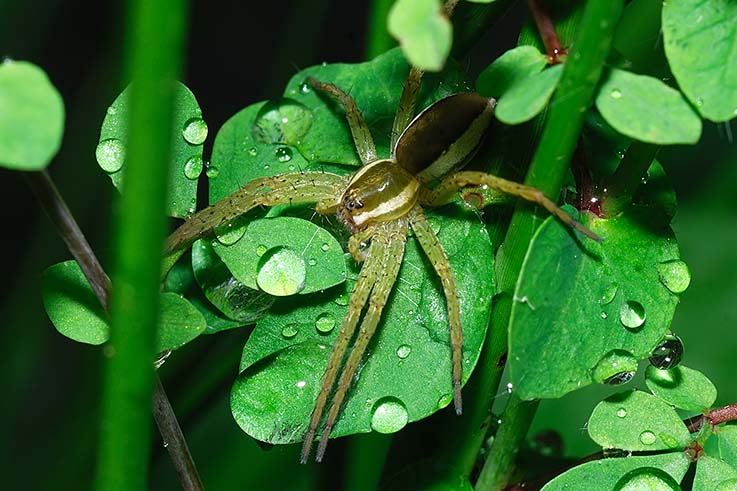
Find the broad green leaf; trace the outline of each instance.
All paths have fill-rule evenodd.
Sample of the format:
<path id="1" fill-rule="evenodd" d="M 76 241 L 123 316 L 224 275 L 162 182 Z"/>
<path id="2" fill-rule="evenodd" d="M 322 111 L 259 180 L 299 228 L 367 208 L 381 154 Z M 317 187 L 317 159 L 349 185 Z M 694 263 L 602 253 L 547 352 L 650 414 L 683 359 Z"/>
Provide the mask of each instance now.
<path id="1" fill-rule="evenodd" d="M 77 263 L 72 260 L 53 265 L 45 271 L 42 286 L 44 305 L 51 321 L 61 334 L 79 342 L 97 345 L 102 344 L 109 339 L 110 329 L 104 312 Z M 177 349 L 198 336 L 205 330 L 206 320 L 189 302 L 176 293 L 162 293 L 160 301 L 160 314 L 157 343 L 157 351 L 161 351 Z"/>
<path id="2" fill-rule="evenodd" d="M 237 321 L 240 326 L 253 323 L 259 319 L 266 313 L 273 303 L 273 297 L 253 288 L 248 287 L 234 277 L 220 258 L 214 251 L 210 240 L 203 239 L 195 242 L 192 246 L 192 270 L 197 283 L 208 300 L 228 318 Z"/>
<path id="3" fill-rule="evenodd" d="M 718 457 L 737 469 L 737 426 L 731 425 L 726 425 L 718 428 L 716 435 L 718 443 Z"/>
<path id="4" fill-rule="evenodd" d="M 680 482 L 688 469 L 690 461 L 682 451 L 662 454 L 621 458 L 610 458 L 588 462 L 573 468 L 557 477 L 544 486 L 541 491 L 597 490 L 610 490 L 625 491 L 617 486 L 627 484 L 619 482 L 629 473 L 641 469 L 645 472 L 651 469 L 658 469 L 666 472 L 675 482 Z M 648 488 L 623 488 L 629 491 L 639 490 L 637 491 L 648 490 Z M 678 491 L 677 487 L 672 491 Z"/>
<path id="5" fill-rule="evenodd" d="M 612 68 L 606 76 L 595 99 L 596 106 L 606 121 L 620 133 L 640 141 L 659 144 L 697 143 L 701 134 L 701 120 L 679 92 L 653 77 L 638 75 L 625 71 Z"/>
<path id="6" fill-rule="evenodd" d="M 685 447 L 690 441 L 690 433 L 674 409 L 660 399 L 648 393 L 637 391 L 631 391 L 613 395 L 601 402 L 594 408 L 588 423 L 588 435 L 598 444 L 604 448 L 615 448 L 630 451 L 643 451 L 666 450 Z"/>
<path id="7" fill-rule="evenodd" d="M 678 260 L 678 248 L 669 225 L 670 217 L 660 209 L 647 205 L 635 205 L 616 217 L 600 219 L 588 214 L 581 216 L 585 224 L 604 239 L 601 244 L 574 236 L 568 228 L 551 216 L 540 226 L 531 243 L 517 283 L 510 321 L 509 356 L 510 375 L 517 394 L 524 399 L 558 397 L 594 382 L 601 383 L 617 373 L 632 370 L 630 362 L 627 367 L 617 366 L 623 355 L 629 356 L 630 360 L 646 358 L 668 330 L 679 297 L 669 290 L 661 277 L 661 263 Z"/>
<path id="8" fill-rule="evenodd" d="M 194 96 L 188 88 L 181 83 L 177 83 L 175 97 L 175 110 L 172 125 L 172 147 L 169 165 L 167 211 L 168 216 L 184 218 L 192 214 L 196 210 L 197 181 L 204 167 L 202 156 L 203 145 L 208 133 L 208 128 L 202 117 L 202 113 Z M 126 148 L 128 134 L 129 96 L 131 88 L 129 85 L 116 99 L 108 109 L 102 125 L 99 142 L 95 152 L 98 164 L 107 173 L 118 190 L 123 191 L 123 183 Z"/>
<path id="9" fill-rule="evenodd" d="M 545 56 L 533 46 L 523 45 L 512 49 L 504 53 L 481 72 L 476 81 L 476 91 L 484 96 L 499 98 L 509 89 L 529 77 L 541 72 L 548 62 Z"/>
<path id="10" fill-rule="evenodd" d="M 397 39 L 406 57 L 415 66 L 426 71 L 440 71 L 449 55 L 452 41 L 452 24 L 443 11 L 443 3 L 439 0 L 398 0 L 393 4 L 388 17 L 388 32 Z"/>
<path id="11" fill-rule="evenodd" d="M 734 53 L 737 42 L 737 4 L 732 0 L 679 0 L 665 2 L 663 6 L 662 19 L 662 26 L 666 56 L 680 88 L 694 105 L 704 118 L 717 122 L 726 121 L 737 116 L 737 66 L 734 62 Z"/>
<path id="12" fill-rule="evenodd" d="M 662 400 L 678 408 L 690 411 L 702 411 L 711 407 L 716 399 L 717 391 L 712 382 L 699 371 L 681 365 L 668 370 L 661 370 L 652 366 L 648 367 L 646 373 L 646 384 L 651 391 Z"/>
<path id="13" fill-rule="evenodd" d="M 334 436 L 371 431 L 396 432 L 407 423 L 421 419 L 446 406 L 452 399 L 449 335 L 446 304 L 438 279 L 414 238 L 410 238 L 399 276 L 358 379 L 351 389 L 345 406 L 333 432 Z M 295 442 L 301 439 L 317 395 L 325 366 L 348 304 L 353 280 L 318 295 L 277 300 L 271 313 L 259 322 L 244 348 L 240 375 L 232 390 L 231 407 L 237 423 L 254 438 L 273 443 Z M 488 322 L 493 285 L 492 253 L 488 235 L 476 214 L 454 204 L 439 212 L 427 214 L 447 254 L 458 285 L 464 331 L 464 381 L 468 378 L 478 358 Z"/>
<path id="14" fill-rule="evenodd" d="M 692 491 L 729 491 L 735 489 L 735 479 L 737 479 L 737 469 L 721 459 L 705 455 L 698 458 L 696 465 L 696 471 L 694 479 Z"/>
<path id="15" fill-rule="evenodd" d="M 255 220 L 247 224 L 243 237 L 232 244 L 227 245 L 219 241 L 212 241 L 212 248 L 222 259 L 235 278 L 251 289 L 259 289 L 276 296 L 310 293 L 328 288 L 345 281 L 345 262 L 342 248 L 333 236 L 324 229 L 309 221 L 291 217 L 278 217 Z"/>
<path id="16" fill-rule="evenodd" d="M 0 65 L 0 166 L 14 170 L 35 171 L 44 169 L 58 151 L 62 140 L 64 125 L 64 105 L 60 95 L 43 70 L 28 62 L 5 60 Z"/>
<path id="17" fill-rule="evenodd" d="M 562 74 L 563 65 L 556 65 L 520 80 L 508 89 L 499 100 L 495 110 L 496 117 L 503 123 L 514 125 L 528 121 L 541 112 L 547 104 L 553 93 Z"/>

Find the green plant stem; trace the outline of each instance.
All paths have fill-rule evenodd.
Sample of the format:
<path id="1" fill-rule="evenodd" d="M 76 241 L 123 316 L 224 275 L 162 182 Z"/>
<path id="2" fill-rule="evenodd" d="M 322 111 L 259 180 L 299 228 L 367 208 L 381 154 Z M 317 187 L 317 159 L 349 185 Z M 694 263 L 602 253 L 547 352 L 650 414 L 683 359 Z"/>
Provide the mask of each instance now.
<path id="1" fill-rule="evenodd" d="M 613 174 L 607 181 L 607 196 L 604 202 L 604 211 L 606 216 L 615 216 L 631 203 L 632 195 L 641 183 L 657 154 L 660 147 L 656 145 L 635 141 L 629 147 L 624 157 Z"/>
<path id="2" fill-rule="evenodd" d="M 378 489 L 382 472 L 392 443 L 393 436 L 373 432 L 366 434 L 354 435 L 348 443 L 348 448 L 346 453 L 345 476 L 343 489 L 349 489 L 353 491 L 370 491 Z"/>
<path id="3" fill-rule="evenodd" d="M 115 245 L 113 282 L 115 289 L 111 304 L 111 330 L 110 353 L 103 380 L 102 422 L 95 484 L 98 490 L 130 490 L 145 489 L 151 440 L 149 415 L 154 383 L 153 367 L 159 292 L 159 276 L 165 227 L 166 163 L 169 157 L 175 81 L 180 71 L 185 28 L 186 6 L 182 0 L 129 0 L 128 5 L 127 32 L 127 61 L 133 84 L 131 88 L 131 106 L 125 176 L 125 191 L 119 202 L 120 215 L 115 224 Z"/>
<path id="4" fill-rule="evenodd" d="M 614 28 L 621 13 L 623 2 L 618 0 L 609 2 L 592 1 L 587 3 L 579 29 L 580 33 L 568 59 L 559 85 L 550 106 L 548 118 L 538 147 L 524 183 L 536 187 L 549 196 L 558 196 L 578 140 L 585 113 L 589 107 L 606 57 L 610 50 Z M 519 203 L 514 211 L 505 240 L 497 255 L 497 275 L 499 295 L 491 320 L 492 329 L 488 357 L 493 363 L 486 363 L 485 368 L 491 368 L 491 373 L 485 377 L 486 386 L 479 387 L 487 397 L 497 391 L 507 353 L 507 327 L 509 323 L 514 289 L 530 240 L 541 221 L 533 207 L 525 203 Z M 511 475 L 511 469 L 492 464 L 495 460 L 513 465 L 513 461 L 506 456 L 517 451 L 515 446 L 503 446 L 495 440 L 485 465 L 493 465 L 483 483 L 491 483 L 489 487 L 477 487 L 486 490 L 503 489 L 504 477 Z M 529 406 L 512 417 L 503 416 L 499 431 L 525 434 L 534 414 L 535 406 Z M 474 411 L 476 415 L 485 411 Z M 487 405 L 486 414 L 491 410 Z"/>
<path id="5" fill-rule="evenodd" d="M 389 11 L 393 3 L 393 0 L 373 0 L 371 3 L 368 23 L 367 27 L 366 58 L 370 60 L 391 48 L 396 44 L 388 31 L 387 24 L 387 19 Z"/>

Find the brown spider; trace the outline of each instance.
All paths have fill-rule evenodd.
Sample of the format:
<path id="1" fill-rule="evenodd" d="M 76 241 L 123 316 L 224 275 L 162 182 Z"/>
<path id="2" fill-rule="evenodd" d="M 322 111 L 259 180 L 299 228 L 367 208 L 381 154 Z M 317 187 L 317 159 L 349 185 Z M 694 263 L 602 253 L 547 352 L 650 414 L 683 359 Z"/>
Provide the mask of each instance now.
<path id="1" fill-rule="evenodd" d="M 487 186 L 539 204 L 567 224 L 599 242 L 600 238 L 577 222 L 537 189 L 481 172 L 465 171 L 451 173 L 475 154 L 491 121 L 495 101 L 473 93 L 455 94 L 438 101 L 412 119 L 422 72 L 412 68 L 405 84 L 393 125 L 390 158 L 379 159 L 368 127 L 353 98 L 335 85 L 308 78 L 308 82 L 314 89 L 335 99 L 344 109 L 357 151 L 363 165 L 352 175 L 344 176 L 323 172 L 300 172 L 255 179 L 226 198 L 195 214 L 168 238 L 166 249 L 169 256 L 255 207 L 299 203 L 316 203 L 316 212 L 322 214 L 336 214 L 352 233 L 348 247 L 354 259 L 363 264 L 326 369 L 304 440 L 300 461 L 306 462 L 330 396 L 330 406 L 323 425 L 316 460 L 321 460 L 355 372 L 375 331 L 401 265 L 408 231 L 410 226 L 441 280 L 449 316 L 452 360 L 453 397 L 456 413 L 461 414 L 462 347 L 463 339 L 460 308 L 454 277 L 444 250 L 424 216 L 423 208 L 444 205 L 461 189 L 468 186 Z M 355 341 L 345 362 L 344 357 L 354 336 Z"/>

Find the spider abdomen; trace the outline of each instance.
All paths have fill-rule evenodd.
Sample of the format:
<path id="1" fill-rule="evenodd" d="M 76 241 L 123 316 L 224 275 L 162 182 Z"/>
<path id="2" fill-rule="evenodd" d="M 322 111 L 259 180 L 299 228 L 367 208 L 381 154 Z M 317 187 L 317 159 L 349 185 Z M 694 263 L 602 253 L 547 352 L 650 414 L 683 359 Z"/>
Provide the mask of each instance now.
<path id="1" fill-rule="evenodd" d="M 356 172 L 350 181 L 340 201 L 338 216 L 354 233 L 372 223 L 393 220 L 406 215 L 418 201 L 419 182 L 410 174 L 391 159 L 382 159 L 370 163 Z"/>

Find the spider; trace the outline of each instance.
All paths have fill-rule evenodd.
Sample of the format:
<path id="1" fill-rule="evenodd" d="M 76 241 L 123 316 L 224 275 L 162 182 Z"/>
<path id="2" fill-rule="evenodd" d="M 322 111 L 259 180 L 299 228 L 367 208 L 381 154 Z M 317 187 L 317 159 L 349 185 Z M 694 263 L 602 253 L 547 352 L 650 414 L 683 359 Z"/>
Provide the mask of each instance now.
<path id="1" fill-rule="evenodd" d="M 446 300 L 450 329 L 453 395 L 455 411 L 461 415 L 462 405 L 461 391 L 463 335 L 459 300 L 455 281 L 446 254 L 424 215 L 423 208 L 444 205 L 461 189 L 470 186 L 486 186 L 537 203 L 568 225 L 597 241 L 599 237 L 576 221 L 537 189 L 481 172 L 471 171 L 454 171 L 475 154 L 492 120 L 495 101 L 472 92 L 459 93 L 437 101 L 413 118 L 422 71 L 412 68 L 405 83 L 392 129 L 390 158 L 379 158 L 370 131 L 354 99 L 336 85 L 308 78 L 307 82 L 317 91 L 335 100 L 344 110 L 362 166 L 351 175 L 343 176 L 325 172 L 297 172 L 255 179 L 227 197 L 194 215 L 170 236 L 166 245 L 166 254 L 171 255 L 257 206 L 303 203 L 314 203 L 318 214 L 335 215 L 352 233 L 347 246 L 354 259 L 362 265 L 325 372 L 304 439 L 300 462 L 306 462 L 322 422 L 322 431 L 315 459 L 321 461 L 331 432 L 357 369 L 378 324 L 402 262 L 408 232 L 411 228 L 440 279 Z M 353 345 L 346 357 L 352 339 Z"/>

